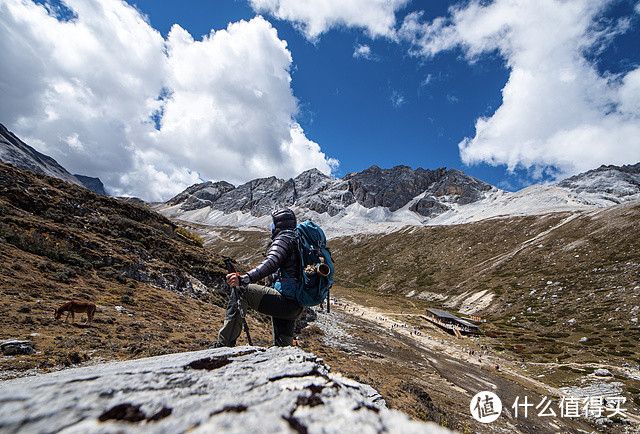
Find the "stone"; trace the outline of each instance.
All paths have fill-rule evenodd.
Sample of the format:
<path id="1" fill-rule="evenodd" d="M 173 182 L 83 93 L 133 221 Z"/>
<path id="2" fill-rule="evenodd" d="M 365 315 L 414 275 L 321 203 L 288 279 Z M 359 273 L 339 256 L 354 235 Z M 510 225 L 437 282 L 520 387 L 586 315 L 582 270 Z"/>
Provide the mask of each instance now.
<path id="1" fill-rule="evenodd" d="M 35 351 L 29 341 L 23 341 L 15 340 L 13 341 L 8 341 L 1 344 L 0 345 L 1 350 L 4 355 L 29 355 L 35 353 Z"/>
<path id="2" fill-rule="evenodd" d="M 612 374 L 609 370 L 601 368 L 595 370 L 594 373 L 597 376 L 612 376 Z"/>
<path id="3" fill-rule="evenodd" d="M 452 432 L 435 424 L 413 421 L 403 413 L 387 409 L 382 397 L 371 387 L 332 373 L 322 360 L 295 347 L 245 347 L 221 348 L 69 369 L 48 374 L 5 381 L 0 389 L 0 431 L 85 433 L 146 432 L 174 433 L 179 432 L 228 432 L 235 433 L 258 432 L 334 432 L 447 433 Z"/>

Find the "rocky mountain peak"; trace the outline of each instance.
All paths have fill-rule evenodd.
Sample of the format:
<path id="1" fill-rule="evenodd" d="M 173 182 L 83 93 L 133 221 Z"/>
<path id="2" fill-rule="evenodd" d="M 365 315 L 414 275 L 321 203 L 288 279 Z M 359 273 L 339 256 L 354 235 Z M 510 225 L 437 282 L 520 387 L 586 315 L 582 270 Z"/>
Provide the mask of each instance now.
<path id="1" fill-rule="evenodd" d="M 568 188 L 579 193 L 583 192 L 600 195 L 616 202 L 623 198 L 638 195 L 640 194 L 640 163 L 633 165 L 625 165 L 621 167 L 613 165 L 603 165 L 598 168 L 573 176 L 564 180 L 557 184 L 559 187 Z"/>
<path id="2" fill-rule="evenodd" d="M 205 183 L 192 186 L 168 202 L 169 206 L 179 206 L 180 212 L 185 212 L 206 207 L 228 214 L 237 211 L 250 214 L 255 217 L 269 215 L 272 210 L 284 206 L 294 206 L 321 214 L 335 216 L 350 206 L 356 203 L 367 209 L 379 207 L 394 212 L 408 205 L 418 196 L 427 193 L 429 197 L 410 209 L 424 216 L 429 216 L 443 212 L 448 206 L 439 206 L 440 200 L 436 198 L 447 196 L 448 201 L 463 203 L 470 203 L 483 197 L 483 192 L 490 190 L 491 186 L 465 174 L 459 170 L 442 168 L 431 170 L 420 168 L 414 170 L 410 166 L 400 165 L 386 170 L 374 165 L 360 172 L 350 173 L 341 179 L 334 178 L 314 169 L 307 170 L 293 179 L 284 180 L 273 177 L 257 179 L 233 188 L 227 182 L 222 189 L 220 183 Z"/>
<path id="3" fill-rule="evenodd" d="M 33 172 L 43 174 L 57 178 L 76 185 L 81 185 L 98 194 L 107 195 L 104 186 L 99 178 L 92 177 L 81 175 L 73 175 L 64 168 L 53 158 L 39 152 L 21 140 L 14 134 L 7 129 L 4 125 L 0 124 L 0 161 L 18 168 L 29 170 Z"/>

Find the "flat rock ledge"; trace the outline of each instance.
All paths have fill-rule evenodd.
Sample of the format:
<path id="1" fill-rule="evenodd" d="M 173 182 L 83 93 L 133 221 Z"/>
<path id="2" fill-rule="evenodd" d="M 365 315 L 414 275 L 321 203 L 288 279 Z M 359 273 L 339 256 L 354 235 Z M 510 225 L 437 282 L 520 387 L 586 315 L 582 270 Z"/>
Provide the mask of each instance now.
<path id="1" fill-rule="evenodd" d="M 295 347 L 265 348 L 244 346 L 175 354 L 137 360 L 102 364 L 0 382 L 0 432 L 30 432 L 96 433 L 147 432 L 172 433 L 189 432 L 269 433 L 274 432 L 321 433 L 451 433 L 436 424 L 413 421 L 403 413 L 387 409 L 382 397 L 371 387 L 332 373 L 322 360 Z"/>

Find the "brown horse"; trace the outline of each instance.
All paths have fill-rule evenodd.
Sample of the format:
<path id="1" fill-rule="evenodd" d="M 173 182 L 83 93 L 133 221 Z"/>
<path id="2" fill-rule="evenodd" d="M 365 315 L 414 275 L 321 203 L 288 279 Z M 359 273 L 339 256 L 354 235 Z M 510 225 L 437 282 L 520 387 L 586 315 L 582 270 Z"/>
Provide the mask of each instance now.
<path id="1" fill-rule="evenodd" d="M 75 319 L 74 317 L 74 313 L 87 313 L 87 322 L 92 322 L 96 309 L 96 305 L 91 302 L 70 301 L 55 309 L 55 319 L 60 319 L 63 313 L 67 313 L 65 320 L 66 322 L 71 314 L 73 324 Z"/>

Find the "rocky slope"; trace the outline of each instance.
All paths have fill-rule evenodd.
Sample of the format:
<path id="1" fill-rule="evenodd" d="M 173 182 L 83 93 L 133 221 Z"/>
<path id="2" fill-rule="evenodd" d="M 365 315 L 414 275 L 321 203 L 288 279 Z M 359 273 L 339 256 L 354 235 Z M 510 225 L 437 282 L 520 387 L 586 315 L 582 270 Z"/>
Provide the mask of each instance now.
<path id="1" fill-rule="evenodd" d="M 7 129 L 4 125 L 0 124 L 0 162 L 24 169 L 54 177 L 61 179 L 72 184 L 81 185 L 99 194 L 107 195 L 101 182 L 98 178 L 94 178 L 81 175 L 72 175 L 54 159 L 37 151 L 33 148 L 25 143 Z"/>
<path id="2" fill-rule="evenodd" d="M 99 178 L 95 177 L 91 177 L 77 174 L 72 175 L 80 181 L 82 185 L 97 194 L 103 195 L 107 195 L 105 188 L 102 182 Z"/>
<path id="3" fill-rule="evenodd" d="M 370 387 L 331 373 L 321 359 L 295 348 L 237 347 L 171 355 L 72 369 L 43 376 L 5 381 L 0 391 L 0 430 L 10 432 L 121 432 L 224 432 L 235 433 L 258 432 L 338 433 L 353 432 L 426 433 L 447 433 L 451 431 L 433 424 L 412 421 L 404 414 L 387 409 L 382 397 Z"/>
<path id="4" fill-rule="evenodd" d="M 25 143 L 7 129 L 4 125 L 0 124 L 0 161 L 21 168 L 55 177 L 77 185 L 82 185 L 81 182 L 60 165 L 56 160 L 37 151 Z"/>
<path id="5" fill-rule="evenodd" d="M 36 348 L 36 354 L 23 358 L 0 358 L 0 378 L 30 369 L 46 370 L 99 357 L 106 360 L 127 358 L 206 348 L 212 341 L 223 318 L 226 299 L 224 277 L 226 273 L 221 256 L 200 246 L 203 241 L 157 213 L 121 200 L 99 195 L 79 186 L 0 163 L 0 335 L 3 339 L 29 340 Z M 67 324 L 53 319 L 53 310 L 71 299 L 94 302 L 98 307 L 94 323 L 97 327 Z M 268 331 L 262 322 L 252 324 L 256 330 L 256 343 L 269 344 Z M 86 315 L 76 315 L 76 323 L 85 322 Z M 258 334 L 259 324 L 265 330 Z"/>
<path id="6" fill-rule="evenodd" d="M 447 170 L 443 168 L 432 171 L 419 168 L 414 170 L 406 166 L 397 166 L 391 169 L 383 169 L 373 166 L 361 172 L 349 174 L 341 179 L 335 179 L 314 169 L 309 170 L 292 179 L 284 180 L 273 177 L 254 180 L 237 187 L 225 182 L 196 184 L 166 203 L 170 206 L 185 211 L 207 208 L 228 214 L 238 211 L 257 217 L 268 215 L 275 208 L 285 206 L 302 208 L 320 214 L 335 216 L 353 204 L 358 204 L 367 209 L 382 207 L 394 212 L 407 206 L 419 215 L 428 216 L 440 213 L 448 208 L 443 202 L 444 198 L 453 203 L 467 204 L 482 199 L 486 191 L 492 190 L 492 186 L 454 169 Z M 434 197 L 442 198 L 438 202 Z"/>
<path id="7" fill-rule="evenodd" d="M 605 200 L 618 203 L 631 198 L 637 198 L 640 191 L 640 163 L 633 165 L 625 165 L 621 167 L 611 165 L 607 166 L 603 166 L 569 178 L 558 183 L 559 187 L 570 189 L 579 193 L 586 192 L 600 197 Z"/>
<path id="8" fill-rule="evenodd" d="M 292 179 L 284 180 L 273 177 L 254 180 L 237 187 L 225 182 L 205 183 L 192 186 L 166 203 L 156 205 L 156 209 L 165 215 L 197 223 L 228 226 L 254 226 L 263 227 L 268 225 L 269 215 L 275 208 L 286 206 L 295 210 L 301 220 L 309 218 L 326 226 L 368 232 L 377 225 L 388 227 L 399 227 L 408 223 L 420 224 L 457 206 L 474 203 L 499 190 L 458 170 L 441 168 L 435 170 L 415 169 L 405 166 L 397 166 L 391 169 L 381 169 L 375 165 L 361 172 L 351 173 L 340 179 L 327 176 L 315 169 L 307 171 Z"/>

